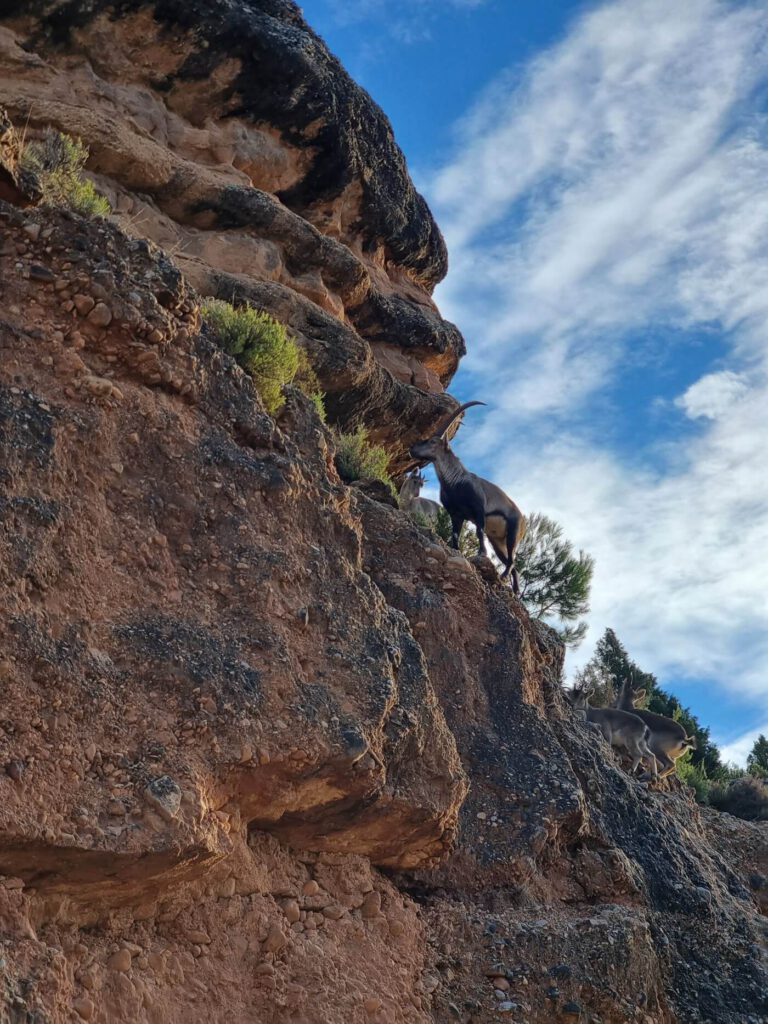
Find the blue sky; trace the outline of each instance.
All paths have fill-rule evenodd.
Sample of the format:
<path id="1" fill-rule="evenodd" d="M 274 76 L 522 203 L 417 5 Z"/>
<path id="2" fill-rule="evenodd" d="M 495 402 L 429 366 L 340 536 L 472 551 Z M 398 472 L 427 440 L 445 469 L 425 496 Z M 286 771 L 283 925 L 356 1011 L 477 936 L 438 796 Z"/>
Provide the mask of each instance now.
<path id="1" fill-rule="evenodd" d="M 451 389 L 460 398 L 483 398 L 490 408 L 469 413 L 455 446 L 466 462 L 504 487 L 526 511 L 541 510 L 559 520 L 572 540 L 597 558 L 588 641 L 568 658 L 569 674 L 583 663 L 606 625 L 614 627 L 634 658 L 693 709 L 732 759 L 742 761 L 758 731 L 768 732 L 768 599 L 764 580 L 768 543 L 768 35 L 768 9 L 764 4 L 699 0 L 612 0 L 602 3 L 490 0 L 305 0 L 304 13 L 353 75 L 382 106 L 448 241 L 451 270 L 435 295 L 442 309 L 465 333 L 469 351 Z"/>

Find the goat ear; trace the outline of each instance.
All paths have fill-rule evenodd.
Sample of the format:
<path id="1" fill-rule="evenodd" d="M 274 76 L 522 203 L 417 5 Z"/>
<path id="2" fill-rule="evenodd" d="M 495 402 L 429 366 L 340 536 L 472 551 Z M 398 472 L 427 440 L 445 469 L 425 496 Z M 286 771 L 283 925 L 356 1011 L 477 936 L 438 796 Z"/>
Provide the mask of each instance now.
<path id="1" fill-rule="evenodd" d="M 645 697 L 646 693 L 646 688 L 641 688 L 633 691 L 633 700 L 639 700 Z"/>

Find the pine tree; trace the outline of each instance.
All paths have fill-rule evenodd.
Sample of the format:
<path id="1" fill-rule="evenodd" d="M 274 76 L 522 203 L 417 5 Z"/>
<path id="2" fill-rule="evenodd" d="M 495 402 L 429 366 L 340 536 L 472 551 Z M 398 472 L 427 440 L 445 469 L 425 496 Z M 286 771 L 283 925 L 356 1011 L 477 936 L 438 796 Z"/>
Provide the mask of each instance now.
<path id="1" fill-rule="evenodd" d="M 768 774 L 768 739 L 765 735 L 760 734 L 754 744 L 752 750 L 747 758 L 747 763 L 750 773 L 755 774 Z"/>
<path id="2" fill-rule="evenodd" d="M 554 627 L 566 645 L 577 646 L 586 635 L 587 623 L 578 619 L 589 611 L 589 598 L 594 567 L 594 558 L 582 551 L 575 553 L 572 543 L 563 538 L 561 526 L 544 514 L 534 513 L 528 517 L 526 533 L 517 552 L 517 565 L 521 580 L 521 597 L 534 617 L 554 620 Z"/>

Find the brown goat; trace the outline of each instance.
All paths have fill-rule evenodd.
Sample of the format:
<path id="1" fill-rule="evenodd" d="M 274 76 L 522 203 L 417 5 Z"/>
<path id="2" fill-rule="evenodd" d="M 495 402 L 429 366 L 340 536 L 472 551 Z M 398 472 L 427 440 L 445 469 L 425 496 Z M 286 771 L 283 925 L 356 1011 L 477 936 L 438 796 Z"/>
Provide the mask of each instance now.
<path id="1" fill-rule="evenodd" d="M 591 688 L 575 689 L 566 692 L 566 696 L 576 713 L 599 728 L 607 742 L 613 747 L 625 750 L 632 759 L 632 774 L 636 772 L 638 766 L 644 759 L 648 763 L 652 776 L 657 778 L 657 769 L 656 760 L 649 743 L 650 730 L 640 718 L 633 713 L 611 708 L 592 708 L 589 704 L 589 697 L 593 692 Z"/>
<path id="2" fill-rule="evenodd" d="M 674 772 L 676 760 L 690 749 L 696 749 L 696 737 L 688 737 L 685 728 L 679 723 L 670 718 L 636 707 L 645 697 L 647 691 L 643 688 L 634 690 L 630 680 L 625 680 L 621 686 L 615 704 L 616 708 L 632 714 L 642 720 L 650 730 L 649 746 L 660 766 L 659 778 L 664 778 Z"/>

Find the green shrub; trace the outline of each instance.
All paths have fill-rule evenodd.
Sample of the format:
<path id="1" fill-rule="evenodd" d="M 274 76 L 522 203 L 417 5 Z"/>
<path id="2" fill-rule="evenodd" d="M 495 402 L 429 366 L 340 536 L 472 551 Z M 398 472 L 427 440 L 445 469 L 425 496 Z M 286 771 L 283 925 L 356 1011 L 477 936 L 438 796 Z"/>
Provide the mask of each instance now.
<path id="1" fill-rule="evenodd" d="M 234 358 L 252 378 L 269 414 L 275 416 L 284 406 L 283 388 L 294 381 L 302 365 L 302 354 L 297 344 L 288 334 L 285 326 L 265 312 L 246 306 L 235 308 L 230 303 L 216 299 L 207 299 L 202 306 L 203 317 L 217 336 L 222 348 Z"/>
<path id="2" fill-rule="evenodd" d="M 459 536 L 459 550 L 464 557 L 469 559 L 479 554 L 479 549 L 475 527 L 465 521 Z M 435 532 L 446 544 L 450 545 L 452 537 L 452 525 L 449 513 L 441 505 L 438 515 Z"/>
<path id="3" fill-rule="evenodd" d="M 762 780 L 750 775 L 736 779 L 726 786 L 721 783 L 714 783 L 710 786 L 709 799 L 710 804 L 719 810 L 747 820 L 768 820 L 768 786 Z"/>
<path id="4" fill-rule="evenodd" d="M 707 777 L 704 766 L 691 763 L 690 752 L 676 761 L 676 774 L 680 779 L 694 790 L 696 801 L 702 804 L 708 803 L 712 781 Z"/>
<path id="5" fill-rule="evenodd" d="M 321 388 L 319 380 L 310 362 L 304 349 L 299 348 L 299 368 L 294 382 L 311 401 L 321 421 L 325 424 L 327 417 L 325 406 L 325 396 Z"/>
<path id="6" fill-rule="evenodd" d="M 365 428 L 361 426 L 353 433 L 336 432 L 336 466 L 341 478 L 347 482 L 364 479 L 376 479 L 385 483 L 394 495 L 395 489 L 388 472 L 389 456 L 383 447 L 369 442 Z"/>
<path id="7" fill-rule="evenodd" d="M 419 528 L 425 528 L 434 532 L 435 524 L 424 512 L 417 508 L 410 509 L 409 515 Z"/>
<path id="8" fill-rule="evenodd" d="M 86 146 L 80 141 L 48 127 L 42 140 L 30 142 L 24 146 L 20 160 L 21 168 L 35 174 L 41 189 L 43 203 L 50 206 L 64 206 L 81 215 L 106 217 L 112 212 L 108 200 L 98 192 L 92 182 L 82 175 L 89 154 Z"/>

